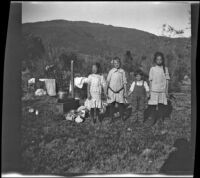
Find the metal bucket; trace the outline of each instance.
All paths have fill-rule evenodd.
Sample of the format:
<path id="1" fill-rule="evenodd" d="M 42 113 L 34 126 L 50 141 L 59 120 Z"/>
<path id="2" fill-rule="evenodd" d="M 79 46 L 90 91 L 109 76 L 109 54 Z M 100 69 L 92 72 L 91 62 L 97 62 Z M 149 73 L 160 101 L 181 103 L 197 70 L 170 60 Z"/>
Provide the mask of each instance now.
<path id="1" fill-rule="evenodd" d="M 61 91 L 59 91 L 58 94 L 58 99 L 62 100 L 66 98 L 67 94 L 67 92 Z"/>

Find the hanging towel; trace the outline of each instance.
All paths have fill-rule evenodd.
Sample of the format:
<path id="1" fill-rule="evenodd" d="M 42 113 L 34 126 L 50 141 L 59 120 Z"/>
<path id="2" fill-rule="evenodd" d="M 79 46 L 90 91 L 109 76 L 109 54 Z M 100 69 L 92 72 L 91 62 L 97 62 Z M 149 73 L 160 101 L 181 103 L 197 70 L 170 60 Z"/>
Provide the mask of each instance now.
<path id="1" fill-rule="evenodd" d="M 45 87 L 46 85 L 47 92 L 49 96 L 56 96 L 56 84 L 55 79 L 39 79 L 40 81 L 44 81 L 45 83 Z"/>
<path id="2" fill-rule="evenodd" d="M 88 82 L 88 78 L 86 77 L 77 77 L 75 78 L 74 79 L 74 86 L 80 88 L 80 89 L 83 88 L 84 83 L 87 83 Z M 69 92 L 71 92 L 72 91 L 71 80 L 70 83 Z"/>
<path id="3" fill-rule="evenodd" d="M 56 94 L 56 86 L 55 79 L 48 79 L 44 81 L 46 82 L 45 83 L 48 95 L 51 96 L 55 96 Z"/>

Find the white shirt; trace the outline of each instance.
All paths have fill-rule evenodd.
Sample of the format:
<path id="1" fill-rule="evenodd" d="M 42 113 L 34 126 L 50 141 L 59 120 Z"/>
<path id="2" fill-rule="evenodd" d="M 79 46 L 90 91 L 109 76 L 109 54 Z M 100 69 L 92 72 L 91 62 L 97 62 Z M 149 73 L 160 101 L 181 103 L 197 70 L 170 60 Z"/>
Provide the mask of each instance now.
<path id="1" fill-rule="evenodd" d="M 135 91 L 134 90 L 134 89 L 136 82 L 134 81 L 131 85 L 130 89 L 128 90 L 131 92 Z M 147 93 L 148 91 L 149 93 L 149 87 L 146 81 L 144 81 L 144 87 Z M 137 81 L 137 84 L 138 86 L 142 86 L 143 84 L 143 80 L 139 81 Z"/>

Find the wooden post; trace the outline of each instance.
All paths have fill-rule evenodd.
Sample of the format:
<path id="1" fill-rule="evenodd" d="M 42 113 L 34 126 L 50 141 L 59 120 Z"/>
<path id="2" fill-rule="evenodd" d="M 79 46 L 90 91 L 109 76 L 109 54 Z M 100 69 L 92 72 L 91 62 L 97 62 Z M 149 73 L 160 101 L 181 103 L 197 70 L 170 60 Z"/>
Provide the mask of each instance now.
<path id="1" fill-rule="evenodd" d="M 71 64 L 71 86 L 72 92 L 71 90 L 72 94 L 71 92 L 72 95 L 72 98 L 74 98 L 74 62 L 72 59 Z"/>

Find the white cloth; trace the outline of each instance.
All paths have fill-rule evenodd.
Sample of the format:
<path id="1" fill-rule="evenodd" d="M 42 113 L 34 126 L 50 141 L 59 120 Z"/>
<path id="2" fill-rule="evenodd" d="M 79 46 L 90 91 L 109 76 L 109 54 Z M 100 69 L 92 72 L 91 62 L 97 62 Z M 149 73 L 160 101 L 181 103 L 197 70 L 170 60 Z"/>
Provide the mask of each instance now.
<path id="1" fill-rule="evenodd" d="M 78 115 L 75 119 L 76 124 L 77 123 L 79 123 L 83 122 L 83 118 L 82 120 L 81 116 Z"/>
<path id="2" fill-rule="evenodd" d="M 32 78 L 28 80 L 28 84 L 34 84 L 35 82 L 35 78 Z"/>
<path id="3" fill-rule="evenodd" d="M 44 81 L 46 82 L 45 83 L 48 95 L 51 96 L 55 96 L 56 94 L 56 86 L 55 79 L 48 79 Z"/>
<path id="4" fill-rule="evenodd" d="M 47 92 L 49 96 L 55 96 L 56 94 L 56 84 L 55 79 L 39 79 L 40 81 L 44 81 L 45 83 L 45 87 L 46 85 Z"/>
<path id="5" fill-rule="evenodd" d="M 39 79 L 39 81 L 46 82 L 44 81 L 48 79 Z"/>
<path id="6" fill-rule="evenodd" d="M 125 103 L 124 93 L 124 89 L 122 90 L 118 93 L 114 93 L 113 91 L 117 92 L 118 91 L 122 88 L 123 88 L 124 85 L 127 84 L 127 80 L 125 75 L 125 71 L 124 70 L 120 68 L 121 69 L 118 69 L 114 68 L 110 70 L 108 74 L 107 79 L 108 87 L 110 87 L 111 89 L 108 88 L 108 97 L 109 95 L 108 103 L 111 103 L 116 101 L 117 102 L 121 103 Z"/>
<path id="7" fill-rule="evenodd" d="M 137 87 L 138 86 L 142 86 L 143 84 L 144 81 L 144 87 L 147 93 L 148 91 L 149 93 L 149 87 L 146 81 L 140 80 L 142 81 L 137 81 Z M 136 82 L 134 81 L 131 85 L 130 89 L 128 90 L 131 92 L 135 91 L 134 90 L 135 84 Z"/>
<path id="8" fill-rule="evenodd" d="M 88 82 L 88 78 L 84 77 L 78 77 L 74 78 L 74 85 L 79 88 L 82 88 L 84 83 L 87 83 Z"/>
<path id="9" fill-rule="evenodd" d="M 74 80 L 74 86 L 79 87 L 77 88 L 82 88 L 83 86 L 83 84 L 88 83 L 88 78 L 86 77 L 75 77 Z M 69 92 L 73 91 L 72 90 L 72 85 L 70 80 Z"/>
<path id="10" fill-rule="evenodd" d="M 35 96 L 41 96 L 46 95 L 46 91 L 42 89 L 37 89 L 35 92 Z"/>

